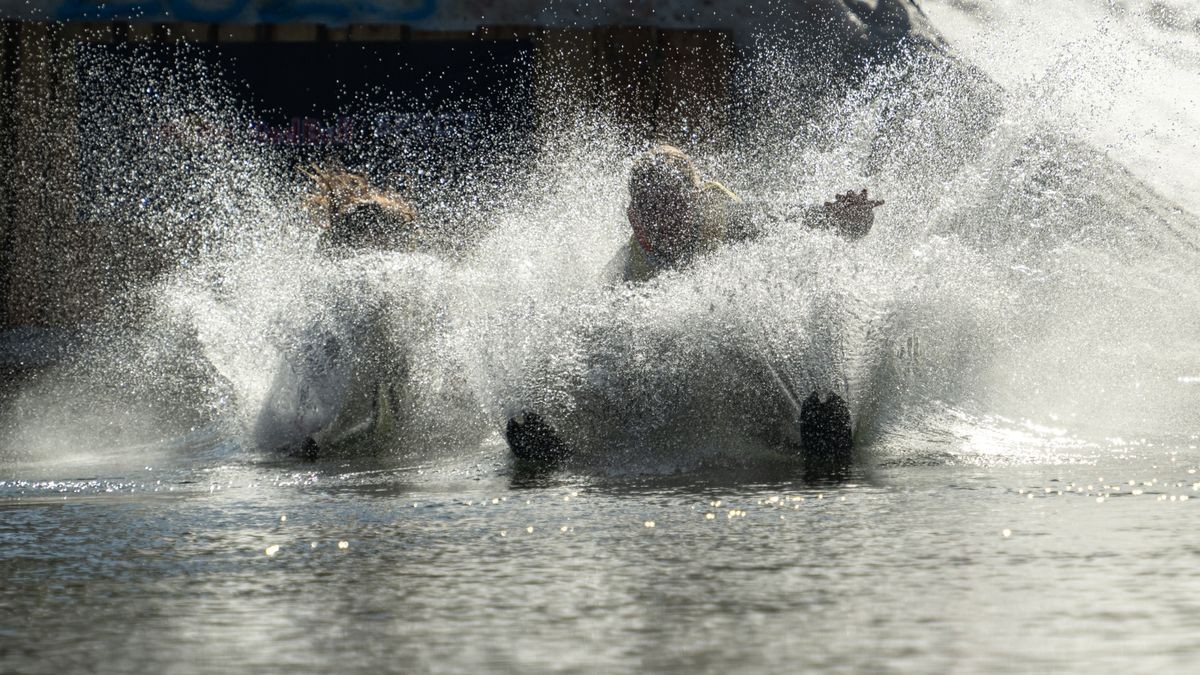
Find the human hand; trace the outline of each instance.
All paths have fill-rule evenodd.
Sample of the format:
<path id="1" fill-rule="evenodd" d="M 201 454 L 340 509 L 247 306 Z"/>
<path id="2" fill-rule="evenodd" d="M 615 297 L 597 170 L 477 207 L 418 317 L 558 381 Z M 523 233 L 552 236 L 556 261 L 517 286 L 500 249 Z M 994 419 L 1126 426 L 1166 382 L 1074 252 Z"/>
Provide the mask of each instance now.
<path id="1" fill-rule="evenodd" d="M 873 209 L 884 204 L 884 200 L 873 200 L 868 197 L 867 189 L 863 188 L 860 192 L 849 191 L 844 194 L 836 194 L 834 202 L 824 202 L 824 211 L 826 226 L 833 227 L 842 235 L 850 239 L 858 239 L 869 233 L 874 220 Z"/>

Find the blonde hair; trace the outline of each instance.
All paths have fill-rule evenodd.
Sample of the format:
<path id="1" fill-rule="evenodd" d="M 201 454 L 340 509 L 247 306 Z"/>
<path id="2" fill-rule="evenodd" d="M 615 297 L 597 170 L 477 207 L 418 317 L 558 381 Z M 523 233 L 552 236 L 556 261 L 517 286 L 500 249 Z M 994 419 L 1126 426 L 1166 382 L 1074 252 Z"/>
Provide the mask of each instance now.
<path id="1" fill-rule="evenodd" d="M 716 198 L 721 201 L 736 203 L 743 203 L 743 199 L 719 181 L 711 180 L 704 181 L 701 187 L 701 192 L 705 197 Z"/>
<path id="2" fill-rule="evenodd" d="M 685 245 L 693 251 L 709 249 L 727 237 L 731 205 L 743 203 L 741 198 L 717 180 L 704 180 L 690 157 L 679 148 L 665 144 L 658 144 L 635 159 L 629 175 L 630 207 L 642 214 L 640 236 L 635 224 L 635 234 L 646 239 L 642 244 L 653 243 L 660 233 L 659 226 L 665 223 L 674 223 L 675 236 L 683 235 L 691 242 Z"/>
<path id="3" fill-rule="evenodd" d="M 391 220 L 407 225 L 415 221 L 417 217 L 416 208 L 396 192 L 373 187 L 364 175 L 337 168 L 327 169 L 311 164 L 307 169 L 299 170 L 312 181 L 309 192 L 303 198 L 305 204 L 313 213 L 323 217 L 323 225 L 328 228 L 332 223 L 364 206 L 374 207 Z"/>
<path id="4" fill-rule="evenodd" d="M 680 149 L 671 145 L 659 144 L 635 159 L 631 169 L 628 184 L 631 201 L 634 206 L 640 208 L 653 208 L 661 202 L 664 194 L 672 193 L 683 196 L 701 189 L 703 182 L 690 157 Z"/>
<path id="5" fill-rule="evenodd" d="M 716 198 L 741 204 L 742 199 L 719 181 L 703 179 L 689 156 L 679 148 L 668 144 L 658 144 L 638 157 L 631 168 L 628 187 L 632 203 L 638 207 L 653 205 L 666 190 L 678 193 L 693 192 L 708 198 Z"/>

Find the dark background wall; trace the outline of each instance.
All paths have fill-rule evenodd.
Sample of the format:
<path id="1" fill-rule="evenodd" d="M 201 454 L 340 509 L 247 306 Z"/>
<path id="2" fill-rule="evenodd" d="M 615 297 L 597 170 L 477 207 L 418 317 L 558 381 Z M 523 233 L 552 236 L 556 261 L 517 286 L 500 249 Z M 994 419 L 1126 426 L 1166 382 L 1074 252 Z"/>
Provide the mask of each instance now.
<path id="1" fill-rule="evenodd" d="M 155 236 L 129 227 L 118 213 L 106 213 L 102 206 L 118 204 L 102 191 L 114 181 L 87 172 L 114 165 L 113 152 L 135 152 L 145 133 L 114 149 L 111 139 L 96 139 L 89 131 L 104 125 L 92 116 L 114 113 L 94 101 L 118 95 L 107 80 L 93 81 L 88 65 L 97 53 L 137 50 L 137 59 L 170 62 L 183 54 L 194 63 L 209 64 L 243 108 L 255 138 L 290 154 L 296 162 L 334 160 L 353 167 L 363 164 L 363 152 L 410 159 L 410 170 L 418 164 L 480 164 L 489 152 L 515 154 L 532 149 L 540 124 L 570 108 L 608 113 L 636 137 L 670 138 L 687 121 L 688 134 L 720 135 L 737 53 L 729 32 L 637 26 L 581 28 L 486 27 L 468 31 L 416 31 L 401 25 L 329 27 L 314 24 L 238 25 L 7 22 L 0 68 L 0 135 L 5 155 L 0 228 L 0 320 L 5 325 L 73 325 L 93 321 L 129 284 L 155 272 L 150 261 L 132 261 L 127 239 Z"/>
<path id="2" fill-rule="evenodd" d="M 322 0 L 109 0 L 0 0 L 0 325 L 75 325 L 95 320 L 135 273 L 110 263 L 124 248 L 122 225 L 87 206 L 104 200 L 86 193 L 80 171 L 101 148 L 90 146 L 86 132 L 94 100 L 81 68 L 88 51 L 130 47 L 170 60 L 184 44 L 190 57 L 219 64 L 229 88 L 244 104 L 254 131 L 263 142 L 288 146 L 298 160 L 331 158 L 357 165 L 363 135 L 391 133 L 397 157 L 450 158 L 489 147 L 510 152 L 523 141 L 532 149 L 539 131 L 579 110 L 606 114 L 632 139 L 720 141 L 730 126 L 735 73 L 754 37 L 792 29 L 791 43 L 809 47 L 818 58 L 852 64 L 908 38 L 935 42 L 911 0 L 787 0 L 762 8 L 724 0 L 608 0 L 546 3 L 521 0 L 417 0 L 349 2 Z"/>

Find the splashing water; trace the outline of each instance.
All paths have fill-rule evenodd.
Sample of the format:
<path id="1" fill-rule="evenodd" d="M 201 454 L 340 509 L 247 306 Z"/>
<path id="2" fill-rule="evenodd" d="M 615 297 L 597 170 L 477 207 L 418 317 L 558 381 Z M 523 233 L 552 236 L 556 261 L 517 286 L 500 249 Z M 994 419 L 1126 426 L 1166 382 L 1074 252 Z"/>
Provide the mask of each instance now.
<path id="1" fill-rule="evenodd" d="M 743 72 L 737 133 L 729 141 L 690 144 L 700 166 L 743 196 L 784 210 L 863 185 L 887 200 L 869 237 L 853 244 L 783 218 L 757 240 L 727 247 L 687 269 L 636 288 L 607 288 L 600 273 L 627 235 L 624 183 L 631 157 L 644 147 L 601 113 L 578 118 L 565 111 L 530 143 L 498 128 L 491 141 L 501 149 L 477 167 L 410 186 L 426 215 L 426 242 L 415 251 L 327 256 L 299 202 L 303 187 L 291 153 L 253 140 L 246 116 L 220 78 L 183 53 L 168 65 L 136 51 L 92 53 L 80 69 L 88 165 L 81 192 L 94 220 L 118 222 L 143 260 L 160 260 L 158 273 L 113 297 L 120 302 L 69 365 L 47 372 L 21 392 L 0 442 L 8 454 L 39 460 L 86 448 L 146 448 L 207 428 L 248 452 L 294 445 L 335 419 L 387 404 L 395 417 L 383 441 L 344 449 L 452 465 L 503 458 L 495 433 L 511 413 L 532 409 L 553 420 L 581 449 L 574 467 L 586 471 L 658 473 L 774 457 L 776 422 L 792 413 L 780 391 L 836 390 L 848 398 L 860 439 L 875 462 L 1049 460 L 1104 436 L 1196 429 L 1200 344 L 1196 217 L 1156 193 L 1144 158 L 1119 163 L 1079 119 L 1138 76 L 1136 59 L 1109 65 L 1100 79 L 1093 65 L 1072 62 L 1075 45 L 1043 72 L 1003 78 L 939 51 L 914 49 L 882 59 L 851 78 L 834 77 L 786 47 L 764 43 Z M 375 175 L 421 164 L 428 156 L 400 157 L 384 144 L 364 149 L 361 165 Z"/>

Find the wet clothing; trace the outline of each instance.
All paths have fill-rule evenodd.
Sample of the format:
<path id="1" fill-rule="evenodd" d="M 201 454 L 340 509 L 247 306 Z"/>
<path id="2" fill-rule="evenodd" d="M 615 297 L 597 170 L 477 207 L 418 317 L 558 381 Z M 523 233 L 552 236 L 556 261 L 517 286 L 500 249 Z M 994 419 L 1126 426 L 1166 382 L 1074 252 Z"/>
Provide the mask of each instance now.
<path id="1" fill-rule="evenodd" d="M 686 255 L 671 257 L 657 253 L 649 243 L 641 240 L 635 232 L 608 264 L 603 277 L 611 284 L 645 282 L 665 270 L 685 267 L 699 257 L 715 250 L 722 244 L 752 239 L 764 233 L 766 223 L 778 218 L 761 205 L 747 203 L 718 181 L 708 181 L 702 186 L 699 213 L 701 234 L 698 246 Z M 820 215 L 815 210 L 802 216 L 805 220 L 816 223 Z"/>

